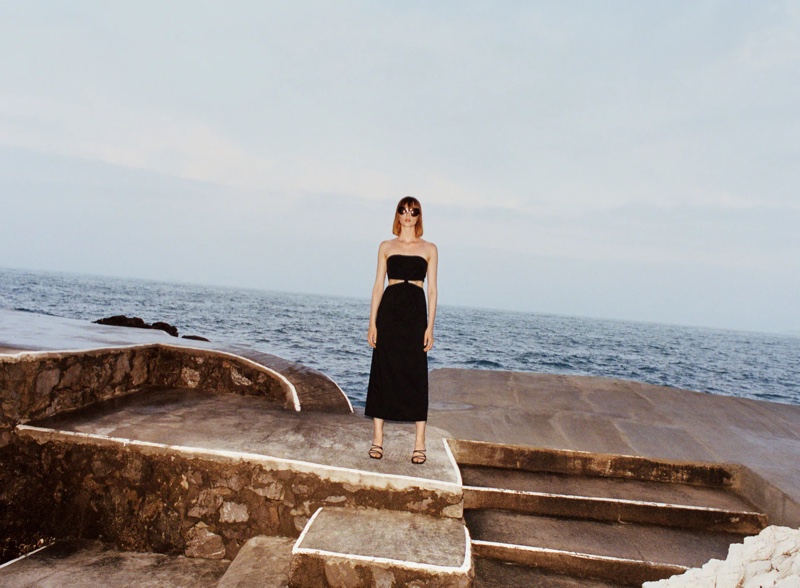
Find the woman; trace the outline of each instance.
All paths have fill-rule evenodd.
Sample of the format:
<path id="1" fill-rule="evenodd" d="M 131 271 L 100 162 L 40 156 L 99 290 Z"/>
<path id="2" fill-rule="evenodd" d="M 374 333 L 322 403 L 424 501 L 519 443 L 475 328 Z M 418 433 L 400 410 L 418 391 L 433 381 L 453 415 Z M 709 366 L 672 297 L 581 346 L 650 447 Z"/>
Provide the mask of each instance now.
<path id="1" fill-rule="evenodd" d="M 365 414 L 373 418 L 374 434 L 369 456 L 374 459 L 383 458 L 383 431 L 385 419 L 416 423 L 415 443 L 411 458 L 412 463 L 420 465 L 426 462 L 425 433 L 428 404 L 428 385 L 427 354 L 434 342 L 433 332 L 437 300 L 437 275 L 438 253 L 435 245 L 422 239 L 423 221 L 421 206 L 417 199 L 407 196 L 399 201 L 394 218 L 393 233 L 397 237 L 380 243 L 376 278 L 372 294 L 369 328 L 367 338 L 373 351 Z M 427 319 L 426 314 L 426 299 L 423 288 L 427 276 Z M 384 290 L 384 282 L 388 276 L 388 285 Z"/>

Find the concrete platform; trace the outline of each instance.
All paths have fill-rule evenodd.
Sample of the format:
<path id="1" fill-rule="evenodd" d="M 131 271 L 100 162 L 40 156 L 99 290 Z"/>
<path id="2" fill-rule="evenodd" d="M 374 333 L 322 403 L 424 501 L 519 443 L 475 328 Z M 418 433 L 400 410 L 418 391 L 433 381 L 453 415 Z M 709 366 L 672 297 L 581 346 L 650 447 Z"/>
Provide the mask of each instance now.
<path id="1" fill-rule="evenodd" d="M 293 550 L 290 587 L 341 586 L 351 588 L 377 586 L 415 586 L 467 588 L 472 584 L 472 563 L 470 537 L 462 521 L 401 512 L 365 509 L 321 508 L 315 513 L 298 540 Z"/>
<path id="2" fill-rule="evenodd" d="M 743 474 L 739 490 L 750 500 L 769 514 L 771 523 L 800 527 L 800 443 L 800 406 L 789 405 L 699 393 L 626 381 L 604 378 L 473 370 L 441 369 L 431 373 L 431 404 L 429 422 L 459 439 L 601 453 L 638 456 L 666 460 L 740 464 L 758 476 Z"/>
<path id="3" fill-rule="evenodd" d="M 229 561 L 216 561 L 158 554 L 125 552 L 113 549 L 98 542 L 72 540 L 63 541 L 0 567 L 0 588 L 96 588 L 100 585 L 104 588 L 215 588 L 228 567 Z"/>
<path id="4" fill-rule="evenodd" d="M 459 471 L 444 441 L 443 432 L 432 426 L 428 432 L 428 460 L 422 467 L 409 462 L 414 441 L 413 429 L 387 426 L 384 459 L 370 459 L 367 454 L 371 441 L 372 421 L 357 416 L 315 413 L 312 419 L 306 414 L 276 409 L 267 399 L 183 389 L 162 389 L 138 392 L 29 424 L 33 427 L 128 441 L 133 440 L 173 447 L 220 452 L 245 459 L 267 457 L 308 466 L 332 476 L 351 474 L 349 482 L 358 483 L 357 473 L 363 474 L 360 479 L 375 485 L 399 487 L 415 483 L 456 490 L 460 482 Z"/>
<path id="5" fill-rule="evenodd" d="M 36 511 L 40 526 L 53 536 L 102 536 L 111 542 L 141 551 L 161 551 L 203 557 L 235 557 L 245 540 L 258 535 L 298 536 L 315 510 L 324 505 L 382 508 L 460 519 L 463 511 L 459 470 L 440 431 L 430 429 L 428 460 L 423 466 L 410 463 L 413 434 L 407 427 L 386 433 L 386 454 L 382 460 L 369 459 L 367 452 L 371 438 L 371 422 L 355 415 L 313 414 L 283 410 L 264 398 L 165 388 L 132 393 L 15 428 L 14 448 L 8 458 L 10 467 L 37 481 L 37 491 L 19 491 L 18 508 Z M 49 501 L 52 506 L 41 511 L 40 500 Z M 77 489 L 63 493 L 64 487 Z"/>

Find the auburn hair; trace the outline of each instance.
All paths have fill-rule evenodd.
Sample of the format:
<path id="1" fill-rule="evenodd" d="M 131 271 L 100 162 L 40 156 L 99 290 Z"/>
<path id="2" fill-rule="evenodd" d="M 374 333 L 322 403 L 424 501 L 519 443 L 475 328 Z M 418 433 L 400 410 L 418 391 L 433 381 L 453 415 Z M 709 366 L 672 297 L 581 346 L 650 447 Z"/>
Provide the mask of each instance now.
<path id="1" fill-rule="evenodd" d="M 401 231 L 400 215 L 397 211 L 401 208 L 418 208 L 420 212 L 415 225 L 415 236 L 420 238 L 423 234 L 423 221 L 422 208 L 420 202 L 415 198 L 411 196 L 406 196 L 399 201 L 395 211 L 393 227 L 393 235 L 399 235 Z"/>

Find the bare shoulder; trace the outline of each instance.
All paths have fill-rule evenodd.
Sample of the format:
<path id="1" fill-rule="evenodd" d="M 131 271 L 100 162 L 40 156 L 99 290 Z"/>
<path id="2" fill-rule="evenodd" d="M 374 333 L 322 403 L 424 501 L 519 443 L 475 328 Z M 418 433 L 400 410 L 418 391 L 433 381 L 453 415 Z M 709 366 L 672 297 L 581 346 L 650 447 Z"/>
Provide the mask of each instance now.
<path id="1" fill-rule="evenodd" d="M 438 257 L 438 249 L 436 245 L 432 242 L 426 241 L 425 244 L 425 251 L 426 255 L 429 259 Z"/>
<path id="2" fill-rule="evenodd" d="M 386 257 L 386 255 L 389 250 L 392 246 L 394 239 L 389 239 L 391 240 L 386 240 L 381 242 L 379 246 L 379 255 Z"/>

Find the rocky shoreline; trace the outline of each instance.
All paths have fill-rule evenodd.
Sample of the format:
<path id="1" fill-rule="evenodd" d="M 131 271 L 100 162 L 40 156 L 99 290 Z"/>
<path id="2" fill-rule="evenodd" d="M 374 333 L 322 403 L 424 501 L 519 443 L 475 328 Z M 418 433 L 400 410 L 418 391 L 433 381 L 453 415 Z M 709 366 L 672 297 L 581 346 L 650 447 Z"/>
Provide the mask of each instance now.
<path id="1" fill-rule="evenodd" d="M 151 324 L 147 323 L 141 317 L 129 317 L 125 315 L 116 315 L 104 318 L 93 321 L 93 323 L 102 325 L 135 328 L 161 330 L 174 337 L 179 337 L 179 331 L 175 326 L 163 321 L 157 321 Z M 209 342 L 209 339 L 198 335 L 184 335 L 180 338 Z"/>

